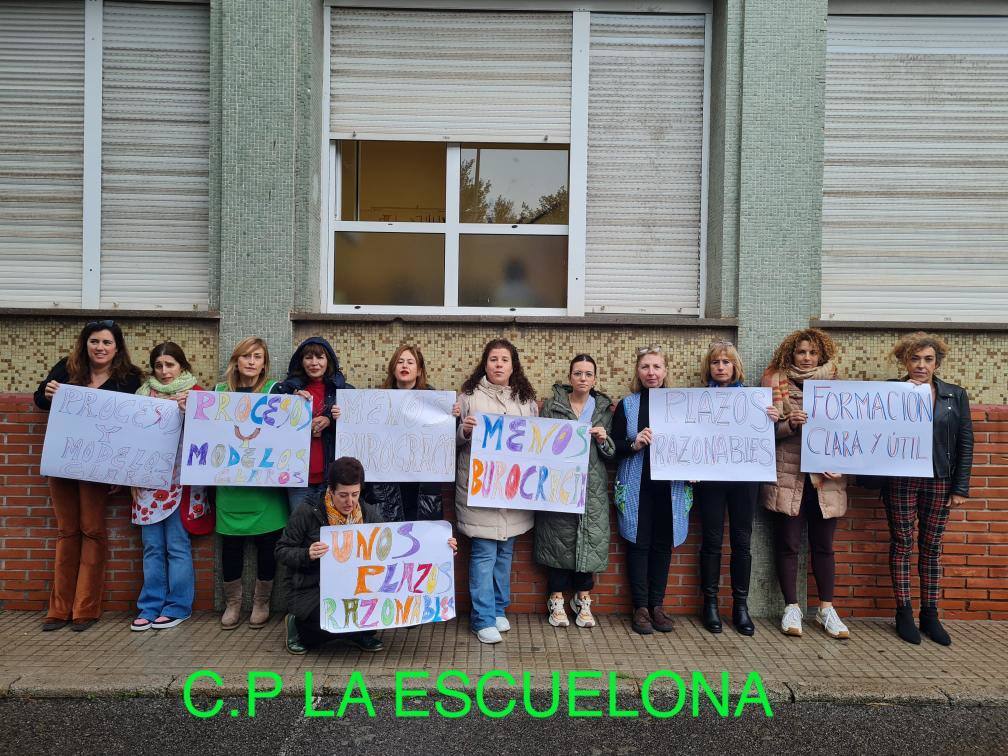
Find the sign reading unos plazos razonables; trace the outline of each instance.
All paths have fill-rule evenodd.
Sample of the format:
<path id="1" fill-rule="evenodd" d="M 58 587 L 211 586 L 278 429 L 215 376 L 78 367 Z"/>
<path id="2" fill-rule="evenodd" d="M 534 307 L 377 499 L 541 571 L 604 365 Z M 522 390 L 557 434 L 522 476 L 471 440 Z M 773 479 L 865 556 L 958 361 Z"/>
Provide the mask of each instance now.
<path id="1" fill-rule="evenodd" d="M 362 461 L 367 482 L 396 482 L 451 481 L 455 479 L 456 425 L 452 410 L 456 397 L 455 392 L 422 390 L 339 390 L 336 396 L 341 415 L 336 423 L 336 457 L 350 456 Z"/>
<path id="2" fill-rule="evenodd" d="M 806 472 L 830 472 L 887 476 L 933 477 L 932 445 L 933 427 L 933 404 L 930 386 L 902 382 L 884 381 L 829 381 L 809 380 L 803 385 L 803 408 L 809 418 L 802 428 L 801 471 Z"/>
<path id="3" fill-rule="evenodd" d="M 423 521 L 350 525 L 320 528 L 320 540 L 330 548 L 320 559 L 320 628 L 332 633 L 378 630 L 449 620 L 455 617 L 453 552 L 447 542 L 453 533 L 447 521 Z"/>
<path id="4" fill-rule="evenodd" d="M 772 402 L 772 389 L 755 387 L 661 388 L 649 390 L 649 423 L 653 436 L 650 448 L 651 474 L 654 480 L 725 481 L 776 481 L 774 425 L 765 412 Z"/>
<path id="5" fill-rule="evenodd" d="M 170 485 L 182 426 L 182 415 L 175 401 L 62 384 L 54 395 L 48 421 L 40 466 L 42 475 L 144 488 L 165 488 Z"/>
<path id="6" fill-rule="evenodd" d="M 256 393 L 191 391 L 187 398 L 182 450 L 181 480 L 182 484 L 258 487 L 306 487 L 308 482 L 311 411 L 308 401 L 297 395 L 262 394 Z"/>
<path id="7" fill-rule="evenodd" d="M 591 440 L 588 423 L 549 418 L 478 414 L 472 436 L 467 501 L 468 506 L 538 510 L 580 514 L 584 512 L 588 466 Z"/>

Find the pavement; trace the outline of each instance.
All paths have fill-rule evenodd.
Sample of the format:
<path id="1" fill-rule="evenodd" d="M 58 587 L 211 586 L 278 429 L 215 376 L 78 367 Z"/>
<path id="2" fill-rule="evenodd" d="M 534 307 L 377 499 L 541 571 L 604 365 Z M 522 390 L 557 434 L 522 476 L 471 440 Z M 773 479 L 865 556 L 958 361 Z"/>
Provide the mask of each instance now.
<path id="1" fill-rule="evenodd" d="M 808 620 L 803 638 L 782 636 L 775 621 L 758 619 L 756 636 L 747 639 L 727 627 L 721 635 L 708 634 L 694 617 L 677 617 L 674 632 L 643 637 L 631 632 L 628 616 L 599 616 L 597 627 L 556 629 L 546 624 L 545 615 L 514 615 L 504 642 L 491 647 L 477 643 L 464 619 L 382 632 L 384 651 L 369 654 L 337 643 L 299 657 L 285 651 L 282 615 L 274 615 L 264 629 L 221 630 L 216 613 L 199 613 L 174 629 L 130 632 L 131 614 L 106 613 L 100 622 L 81 634 L 68 629 L 41 633 L 42 613 L 0 611 L 0 698 L 178 697 L 191 672 L 213 669 L 224 682 L 219 686 L 204 679 L 192 689 L 198 695 L 240 696 L 246 694 L 249 670 L 271 670 L 283 679 L 283 695 L 305 696 L 305 671 L 312 671 L 315 695 L 341 695 L 352 672 L 359 671 L 370 690 L 392 690 L 398 670 L 422 670 L 435 677 L 444 670 L 464 671 L 472 681 L 491 670 L 507 670 L 519 680 L 527 672 L 531 691 L 549 691 L 551 672 L 559 672 L 563 689 L 570 670 L 600 670 L 605 679 L 587 685 L 605 685 L 636 697 L 647 676 L 658 670 L 672 670 L 688 682 L 694 670 L 718 687 L 725 671 L 736 696 L 753 670 L 759 674 L 770 703 L 888 704 L 1008 708 L 1008 621 L 946 621 L 954 643 L 946 648 L 925 639 L 919 647 L 898 640 L 891 621 L 850 619 L 851 640 L 834 641 Z M 410 687 L 433 686 L 433 681 L 411 682 Z M 507 685 L 498 678 L 490 687 Z"/>

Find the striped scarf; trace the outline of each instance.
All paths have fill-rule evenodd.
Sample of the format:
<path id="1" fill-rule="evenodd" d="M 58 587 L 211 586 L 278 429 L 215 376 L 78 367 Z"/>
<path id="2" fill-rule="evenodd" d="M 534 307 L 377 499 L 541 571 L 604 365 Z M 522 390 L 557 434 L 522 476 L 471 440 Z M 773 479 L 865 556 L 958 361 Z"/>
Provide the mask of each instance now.
<path id="1" fill-rule="evenodd" d="M 803 398 L 803 385 L 805 380 L 831 380 L 838 377 L 838 371 L 833 361 L 828 361 L 822 365 L 809 370 L 801 370 L 793 366 L 789 367 L 786 371 L 769 369 L 764 375 L 763 384 L 772 388 L 773 396 L 773 404 L 781 413 L 781 420 L 786 420 L 794 409 L 801 409 Z"/>

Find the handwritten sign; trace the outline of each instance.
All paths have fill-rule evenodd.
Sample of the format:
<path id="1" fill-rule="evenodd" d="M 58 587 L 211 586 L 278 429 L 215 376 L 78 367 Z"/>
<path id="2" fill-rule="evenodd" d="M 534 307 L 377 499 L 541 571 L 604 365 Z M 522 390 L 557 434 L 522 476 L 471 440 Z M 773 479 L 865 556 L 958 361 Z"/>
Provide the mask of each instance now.
<path id="1" fill-rule="evenodd" d="M 299 396 L 234 392 L 215 392 L 193 391 L 188 395 L 182 450 L 182 483 L 192 485 L 219 485 L 257 487 L 306 487 L 308 483 L 311 411 L 307 400 Z"/>
<path id="2" fill-rule="evenodd" d="M 332 633 L 387 629 L 448 620 L 455 617 L 454 570 L 453 554 L 447 540 L 452 536 L 450 523 L 443 521 L 412 522 L 321 527 L 320 538 L 330 549 L 320 560 L 320 628 Z"/>
<path id="3" fill-rule="evenodd" d="M 472 436 L 467 503 L 471 506 L 537 510 L 580 514 L 584 512 L 590 447 L 589 424 L 552 418 L 488 415 L 476 415 L 476 425 Z"/>
<path id="4" fill-rule="evenodd" d="M 933 477 L 932 447 L 933 407 L 930 387 L 898 382 L 878 381 L 805 381 L 803 389 L 803 408 L 809 417 L 802 429 L 801 471 L 806 472 L 832 472 L 889 476 Z"/>
<path id="5" fill-rule="evenodd" d="M 171 483 L 182 426 L 182 415 L 175 401 L 62 384 L 54 396 L 42 451 L 41 474 L 49 476 L 145 488 L 167 488 Z"/>
<path id="6" fill-rule="evenodd" d="M 367 482 L 453 481 L 455 476 L 455 419 L 451 411 L 456 399 L 455 392 L 418 390 L 341 390 L 336 393 L 341 414 L 336 424 L 336 457 L 347 456 L 355 457 L 364 465 Z"/>
<path id="7" fill-rule="evenodd" d="M 771 388 L 693 388 L 649 389 L 649 423 L 653 436 L 650 453 L 652 479 L 661 480 L 728 481 L 776 481 L 774 424 L 765 414 L 772 401 Z"/>

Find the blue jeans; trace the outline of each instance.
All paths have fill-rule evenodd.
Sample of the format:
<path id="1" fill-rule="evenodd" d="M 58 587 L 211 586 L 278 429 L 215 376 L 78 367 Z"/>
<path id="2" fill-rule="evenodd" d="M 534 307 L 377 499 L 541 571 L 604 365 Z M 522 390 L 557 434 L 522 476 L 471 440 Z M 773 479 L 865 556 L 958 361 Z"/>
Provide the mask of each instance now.
<path id="1" fill-rule="evenodd" d="M 311 485 L 304 488 L 287 488 L 289 511 L 291 515 L 301 506 L 306 503 L 313 494 L 317 494 L 321 498 L 324 494 L 328 484 L 324 481 L 320 483 Z"/>
<path id="2" fill-rule="evenodd" d="M 495 625 L 495 618 L 504 616 L 505 610 L 510 603 L 510 576 L 515 537 L 502 541 L 472 537 L 469 571 L 469 583 L 472 609 L 471 614 L 471 625 L 473 632 Z"/>
<path id="3" fill-rule="evenodd" d="M 195 578 L 190 545 L 190 538 L 182 523 L 179 511 L 177 507 L 168 518 L 157 523 L 141 526 L 144 582 L 138 601 L 139 617 L 151 621 L 162 615 L 174 618 L 184 618 L 191 615 L 194 596 Z"/>

